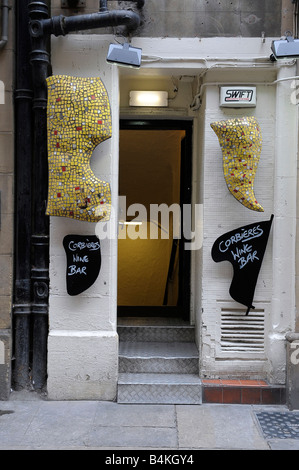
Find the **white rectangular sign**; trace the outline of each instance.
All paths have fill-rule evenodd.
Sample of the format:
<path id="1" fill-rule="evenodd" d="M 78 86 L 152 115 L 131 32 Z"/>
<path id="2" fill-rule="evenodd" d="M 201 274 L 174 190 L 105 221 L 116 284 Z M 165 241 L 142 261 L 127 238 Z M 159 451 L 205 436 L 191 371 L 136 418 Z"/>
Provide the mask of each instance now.
<path id="1" fill-rule="evenodd" d="M 220 88 L 220 106 L 225 107 L 256 107 L 256 87 L 248 86 L 226 86 Z"/>

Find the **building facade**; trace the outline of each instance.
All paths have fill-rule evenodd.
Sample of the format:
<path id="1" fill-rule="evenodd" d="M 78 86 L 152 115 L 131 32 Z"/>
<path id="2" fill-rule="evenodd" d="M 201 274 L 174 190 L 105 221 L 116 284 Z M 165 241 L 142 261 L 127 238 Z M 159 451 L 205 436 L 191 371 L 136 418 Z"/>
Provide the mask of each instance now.
<path id="1" fill-rule="evenodd" d="M 8 2 L 2 2 L 1 31 L 1 39 L 0 43 L 1 47 L 1 106 L 0 110 L 1 122 L 0 126 L 1 166 L 1 231 L 0 235 L 1 239 L 1 266 L 0 337 L 0 394 L 1 398 L 6 398 L 9 394 L 11 378 L 11 365 L 12 331 L 11 322 L 12 300 L 13 278 L 13 243 L 14 221 L 14 124 L 13 101 L 13 82 L 14 48 L 13 31 L 14 33 L 13 16 L 8 10 Z"/>
<path id="2" fill-rule="evenodd" d="M 79 17 L 93 14 L 100 9 L 97 1 L 77 2 L 76 6 L 56 0 L 41 6 L 28 1 L 28 14 L 31 24 L 25 66 L 37 71 L 36 51 L 44 47 L 42 79 L 49 75 L 89 79 L 100 78 L 106 90 L 111 114 L 111 135 L 93 149 L 90 164 L 94 175 L 108 185 L 111 191 L 111 213 L 108 221 L 83 221 L 70 216 L 45 216 L 49 167 L 44 161 L 50 140 L 42 122 L 51 115 L 43 82 L 39 88 L 37 75 L 12 78 L 13 48 L 20 48 L 17 38 L 21 37 L 21 12 L 11 9 L 12 36 L 2 55 L 11 69 L 5 82 L 7 96 L 29 87 L 32 107 L 32 134 L 31 185 L 26 200 L 33 212 L 29 244 L 33 254 L 29 261 L 22 261 L 25 232 L 19 229 L 24 223 L 24 188 L 20 191 L 20 171 L 21 148 L 18 127 L 22 113 L 15 102 L 15 125 L 6 118 L 0 128 L 1 135 L 9 148 L 1 152 L 5 185 L 15 180 L 15 190 L 10 186 L 10 198 L 5 205 L 2 197 L 1 213 L 11 221 L 1 225 L 3 261 L 10 264 L 3 271 L 5 289 L 1 303 L 0 371 L 2 396 L 8 398 L 10 388 L 45 390 L 49 399 L 76 399 L 189 403 L 213 400 L 230 384 L 242 403 L 242 389 L 236 385 L 256 385 L 254 403 L 263 402 L 261 389 L 265 387 L 272 404 L 286 401 L 285 387 L 296 383 L 296 364 L 290 361 L 291 353 L 296 353 L 298 321 L 296 314 L 297 149 L 298 145 L 297 66 L 295 59 L 271 60 L 271 42 L 290 33 L 297 38 L 297 2 L 218 2 L 184 1 L 100 2 L 101 14 L 113 17 L 115 11 L 137 15 L 141 22 L 130 31 L 112 21 L 85 28 Z M 211 255 L 215 240 L 237 229 L 241 233 L 270 219 L 272 223 L 249 311 L 229 294 L 234 272 L 231 263 L 215 263 Z M 245 120 L 257 123 L 262 141 L 258 164 L 254 172 L 244 161 L 254 183 L 254 197 L 263 210 L 252 210 L 234 197 L 228 186 L 225 158 L 226 149 L 210 125 L 221 122 L 237 124 Z M 100 241 L 101 261 L 99 273 L 91 286 L 76 295 L 70 295 L 67 288 L 68 276 L 64 239 L 69 235 L 89 238 L 96 235 Z M 139 68 L 121 67 L 106 61 L 109 44 L 122 44 L 127 41 L 143 53 Z M 163 91 L 168 93 L 167 106 L 132 106 L 131 91 Z M 253 247 L 243 243 L 240 251 L 229 250 L 233 259 L 251 265 L 258 256 Z M 253 92 L 256 101 L 226 102 L 221 93 L 236 97 Z M 30 264 L 30 288 L 26 290 L 25 276 L 19 271 Z M 77 29 L 58 15 L 77 18 Z M 65 184 L 62 175 L 56 196 L 60 198 Z M 60 162 L 63 175 L 68 162 L 66 154 Z M 13 151 L 16 155 L 15 168 L 11 165 Z M 7 103 L 12 114 L 13 103 Z M 156 391 L 157 375 L 160 380 Z M 239 285 L 238 291 L 247 289 Z"/>

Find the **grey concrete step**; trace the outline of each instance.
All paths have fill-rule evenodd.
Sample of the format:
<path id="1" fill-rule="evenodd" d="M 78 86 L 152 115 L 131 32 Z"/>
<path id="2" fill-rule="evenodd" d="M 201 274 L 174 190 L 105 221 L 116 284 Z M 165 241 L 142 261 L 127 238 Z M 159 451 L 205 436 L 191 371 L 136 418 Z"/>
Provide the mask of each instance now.
<path id="1" fill-rule="evenodd" d="M 124 319 L 118 326 L 119 340 L 119 368 L 118 395 L 117 402 L 122 403 L 181 404 L 202 404 L 202 389 L 199 377 L 199 358 L 195 340 L 194 327 L 183 321 L 176 319 L 151 318 L 145 319 L 141 318 L 133 319 Z"/>
<path id="2" fill-rule="evenodd" d="M 194 326 L 186 325 L 173 325 L 169 326 L 165 325 L 147 325 L 149 326 L 142 325 L 134 326 L 122 325 L 118 327 L 118 332 L 120 341 L 155 342 L 195 342 L 195 331 Z"/>
<path id="3" fill-rule="evenodd" d="M 148 342 L 120 342 L 119 347 L 119 373 L 163 373 L 194 374 L 198 373 L 198 351 L 195 343 L 173 342 L 174 343 Z"/>
<path id="4" fill-rule="evenodd" d="M 201 381 L 197 374 L 179 374 L 163 373 L 157 374 L 135 373 L 120 373 L 119 376 L 117 402 L 122 403 L 165 404 L 202 404 L 202 392 Z"/>

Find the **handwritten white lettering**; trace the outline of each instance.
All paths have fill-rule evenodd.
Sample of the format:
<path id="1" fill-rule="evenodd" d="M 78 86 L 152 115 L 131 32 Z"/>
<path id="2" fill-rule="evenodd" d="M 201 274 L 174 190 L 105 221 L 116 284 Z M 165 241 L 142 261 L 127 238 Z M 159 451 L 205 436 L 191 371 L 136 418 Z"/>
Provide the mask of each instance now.
<path id="1" fill-rule="evenodd" d="M 230 246 L 240 242 L 246 242 L 252 239 L 262 236 L 263 232 L 262 228 L 258 225 L 246 230 L 242 229 L 240 234 L 239 232 L 238 232 L 233 235 L 229 238 L 225 240 L 222 240 L 219 244 L 219 251 L 224 253 L 225 252 L 230 248 Z"/>
<path id="2" fill-rule="evenodd" d="M 88 263 L 89 261 L 89 259 L 87 255 L 86 255 L 82 257 L 81 257 L 77 254 L 73 254 L 73 263 L 81 262 L 82 263 Z"/>
<path id="3" fill-rule="evenodd" d="M 68 276 L 71 276 L 77 274 L 82 274 L 87 275 L 86 270 L 86 266 L 80 267 L 75 266 L 77 265 L 71 265 L 67 268 L 69 269 Z"/>
<path id="4" fill-rule="evenodd" d="M 240 269 L 241 269 L 245 266 L 246 266 L 249 261 L 254 262 L 255 260 L 259 260 L 259 258 L 255 255 L 257 255 L 257 251 L 252 252 L 254 253 L 249 253 L 246 258 L 244 257 L 240 258 Z"/>
<path id="5" fill-rule="evenodd" d="M 236 248 L 235 252 L 231 250 L 231 253 L 234 259 L 234 261 L 237 261 L 239 265 L 240 269 L 241 269 L 246 266 L 249 262 L 254 262 L 255 260 L 259 260 L 256 250 L 252 252 L 252 246 L 247 244 L 243 244 L 243 248 Z"/>
<path id="6" fill-rule="evenodd" d="M 91 251 L 95 251 L 100 249 L 100 243 L 98 242 L 88 242 L 90 241 L 84 242 L 79 242 L 75 243 L 74 241 L 70 241 L 68 246 L 71 251 L 81 250 L 85 249 L 89 249 Z"/>
<path id="7" fill-rule="evenodd" d="M 234 253 L 231 249 L 231 253 L 233 256 L 234 260 L 238 259 L 244 254 L 251 252 L 252 248 L 252 246 L 247 244 L 243 244 L 243 248 L 236 248 L 236 253 Z"/>

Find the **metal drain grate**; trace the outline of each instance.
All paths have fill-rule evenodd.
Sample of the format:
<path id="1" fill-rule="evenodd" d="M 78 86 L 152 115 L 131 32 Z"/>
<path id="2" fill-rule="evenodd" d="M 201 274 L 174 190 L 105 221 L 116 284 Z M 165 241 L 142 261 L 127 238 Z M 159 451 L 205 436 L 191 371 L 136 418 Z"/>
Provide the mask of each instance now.
<path id="1" fill-rule="evenodd" d="M 273 439 L 299 439 L 299 413 L 291 412 L 280 412 L 267 411 L 255 413 L 263 433 L 266 438 Z"/>

